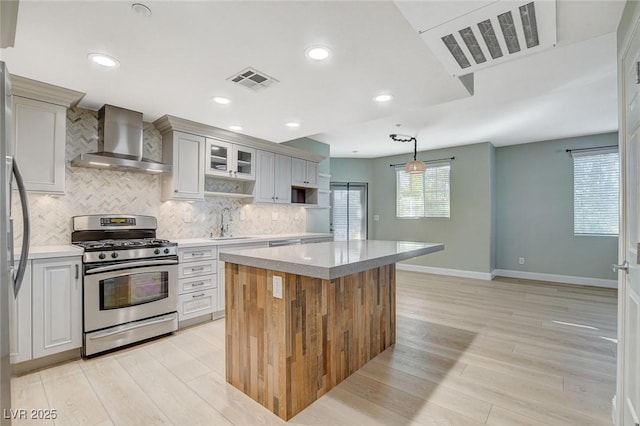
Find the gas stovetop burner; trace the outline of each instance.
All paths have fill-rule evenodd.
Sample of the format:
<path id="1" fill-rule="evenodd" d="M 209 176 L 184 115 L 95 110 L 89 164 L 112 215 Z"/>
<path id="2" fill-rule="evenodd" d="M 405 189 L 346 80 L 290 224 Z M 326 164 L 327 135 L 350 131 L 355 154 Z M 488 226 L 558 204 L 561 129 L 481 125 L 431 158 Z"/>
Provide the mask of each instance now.
<path id="1" fill-rule="evenodd" d="M 86 216 L 75 216 L 72 220 L 73 230 L 71 238 L 72 243 L 84 249 L 83 260 L 85 264 L 91 263 L 120 262 L 164 258 L 172 257 L 177 259 L 177 243 L 162 239 L 156 238 L 157 220 L 151 216 L 129 215 L 90 215 Z"/>
<path id="2" fill-rule="evenodd" d="M 171 246 L 176 244 L 167 240 L 152 238 L 143 238 L 139 239 L 111 239 L 88 241 L 76 243 L 87 251 L 93 250 L 114 249 L 142 248 L 149 247 L 158 247 Z"/>

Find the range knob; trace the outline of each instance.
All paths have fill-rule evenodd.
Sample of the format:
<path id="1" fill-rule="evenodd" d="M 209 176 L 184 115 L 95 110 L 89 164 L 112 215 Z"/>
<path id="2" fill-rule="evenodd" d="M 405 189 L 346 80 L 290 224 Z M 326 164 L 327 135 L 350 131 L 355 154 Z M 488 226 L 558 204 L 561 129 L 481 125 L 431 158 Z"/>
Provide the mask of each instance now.
<path id="1" fill-rule="evenodd" d="M 111 255 L 112 258 L 116 258 L 118 257 L 118 253 L 116 252 L 112 252 Z"/>
<path id="2" fill-rule="evenodd" d="M 156 248 L 155 250 L 154 248 L 154 254 L 158 255 L 159 253 L 160 255 L 160 249 Z"/>
<path id="3" fill-rule="evenodd" d="M 164 254 L 169 254 L 170 251 L 169 248 L 165 248 L 164 250 Z"/>
<path id="4" fill-rule="evenodd" d="M 106 258 L 106 254 L 105 253 L 101 253 L 97 256 L 100 257 L 98 258 L 102 260 Z"/>

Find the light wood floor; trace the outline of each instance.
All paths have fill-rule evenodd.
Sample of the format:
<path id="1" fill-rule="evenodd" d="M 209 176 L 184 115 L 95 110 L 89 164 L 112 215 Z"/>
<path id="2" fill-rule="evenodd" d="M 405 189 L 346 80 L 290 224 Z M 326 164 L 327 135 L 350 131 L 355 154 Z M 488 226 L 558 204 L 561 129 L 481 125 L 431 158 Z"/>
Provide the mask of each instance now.
<path id="1" fill-rule="evenodd" d="M 397 271 L 397 343 L 291 420 L 296 425 L 527 425 L 610 425 L 610 402 L 615 390 L 616 291 L 612 290 L 507 279 L 484 281 Z M 56 409 L 58 417 L 54 424 L 148 425 L 159 424 L 192 425 L 271 425 L 285 423 L 224 381 L 224 319 L 178 332 L 172 336 L 94 359 L 76 361 L 12 379 L 14 408 Z M 45 425 L 47 421 L 37 420 L 34 424 Z"/>

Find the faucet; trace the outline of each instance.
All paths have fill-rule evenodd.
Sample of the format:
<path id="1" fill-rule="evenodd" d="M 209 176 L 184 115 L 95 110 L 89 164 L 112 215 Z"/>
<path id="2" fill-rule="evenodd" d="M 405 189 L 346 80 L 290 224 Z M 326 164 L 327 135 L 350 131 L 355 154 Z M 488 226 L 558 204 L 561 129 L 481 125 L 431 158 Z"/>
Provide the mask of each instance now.
<path id="1" fill-rule="evenodd" d="M 231 212 L 230 208 L 227 207 L 223 208 L 221 212 L 220 229 L 220 237 L 224 237 L 226 232 L 228 232 L 229 224 L 230 223 L 227 223 L 232 221 Z M 225 223 L 225 213 L 226 211 L 228 220 L 226 224 Z"/>

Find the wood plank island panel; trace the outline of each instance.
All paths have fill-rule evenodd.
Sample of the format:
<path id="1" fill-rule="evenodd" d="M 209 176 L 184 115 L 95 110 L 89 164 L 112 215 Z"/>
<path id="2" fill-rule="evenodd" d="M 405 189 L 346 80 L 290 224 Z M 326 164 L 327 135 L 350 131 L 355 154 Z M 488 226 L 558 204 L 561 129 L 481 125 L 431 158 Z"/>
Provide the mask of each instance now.
<path id="1" fill-rule="evenodd" d="M 236 264 L 227 262 L 225 266 L 226 282 L 226 376 L 228 382 L 286 421 L 291 418 L 387 348 L 395 343 L 395 263 L 330 280 L 310 277 Z M 273 275 L 283 277 L 283 299 L 273 297 Z"/>

